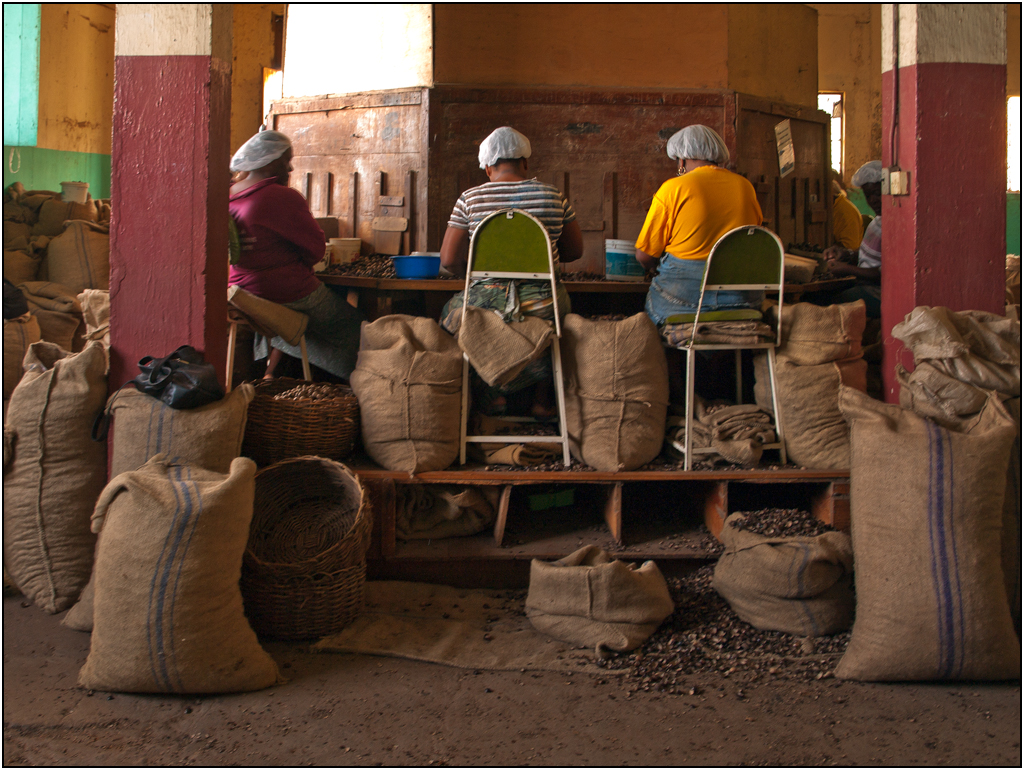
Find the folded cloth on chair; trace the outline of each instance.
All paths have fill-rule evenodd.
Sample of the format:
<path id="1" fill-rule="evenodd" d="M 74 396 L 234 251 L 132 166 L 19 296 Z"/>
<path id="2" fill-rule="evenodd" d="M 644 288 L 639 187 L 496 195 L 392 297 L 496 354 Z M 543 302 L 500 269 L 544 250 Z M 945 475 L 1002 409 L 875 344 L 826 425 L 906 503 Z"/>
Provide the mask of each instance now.
<path id="1" fill-rule="evenodd" d="M 722 403 L 707 403 L 695 395 L 695 405 L 691 445 L 692 449 L 711 448 L 715 454 L 708 453 L 703 456 L 713 462 L 719 458 L 731 463 L 750 466 L 759 464 L 764 445 L 776 441 L 771 415 L 756 405 L 750 404 L 731 405 Z M 671 454 L 683 457 L 679 447 L 684 446 L 686 433 L 684 416 L 673 416 L 668 419 L 666 439 Z"/>
<path id="2" fill-rule="evenodd" d="M 279 304 L 259 297 L 237 286 L 230 286 L 228 290 L 228 303 L 249 317 L 260 327 L 259 332 L 273 332 L 272 336 L 278 336 L 291 345 L 297 345 L 306 331 L 309 316 Z"/>
<path id="3" fill-rule="evenodd" d="M 774 333 L 769 325 L 761 321 L 747 320 L 749 321 L 725 321 L 698 323 L 694 340 L 696 344 L 729 344 L 742 345 L 769 342 L 774 339 Z M 693 332 L 693 323 L 667 324 L 661 328 L 662 337 L 672 346 L 679 346 L 688 342 Z"/>
<path id="4" fill-rule="evenodd" d="M 513 381 L 526 365 L 540 356 L 550 343 L 550 338 L 554 331 L 550 323 L 537 317 L 527 316 L 520 321 L 506 323 L 497 312 L 470 306 L 466 308 L 466 316 L 458 335 L 459 345 L 480 377 L 490 386 L 503 386 Z"/>

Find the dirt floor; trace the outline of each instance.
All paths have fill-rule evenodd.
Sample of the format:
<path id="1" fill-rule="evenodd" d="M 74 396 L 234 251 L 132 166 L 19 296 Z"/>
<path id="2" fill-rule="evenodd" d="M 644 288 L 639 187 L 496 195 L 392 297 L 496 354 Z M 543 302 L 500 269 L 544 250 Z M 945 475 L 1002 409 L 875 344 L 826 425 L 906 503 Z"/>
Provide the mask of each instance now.
<path id="1" fill-rule="evenodd" d="M 202 697 L 173 697 L 87 692 L 76 687 L 77 674 L 88 653 L 89 635 L 63 628 L 58 620 L 17 597 L 3 598 L 3 765 L 8 766 L 71 765 L 84 766 L 294 766 L 507 766 L 818 765 L 1021 766 L 1021 690 L 1019 682 L 886 685 L 841 682 L 832 678 L 742 683 L 721 674 L 691 674 L 678 695 L 638 691 L 617 675 L 474 671 L 397 659 L 307 652 L 307 645 L 272 643 L 265 645 L 291 681 L 258 693 Z"/>

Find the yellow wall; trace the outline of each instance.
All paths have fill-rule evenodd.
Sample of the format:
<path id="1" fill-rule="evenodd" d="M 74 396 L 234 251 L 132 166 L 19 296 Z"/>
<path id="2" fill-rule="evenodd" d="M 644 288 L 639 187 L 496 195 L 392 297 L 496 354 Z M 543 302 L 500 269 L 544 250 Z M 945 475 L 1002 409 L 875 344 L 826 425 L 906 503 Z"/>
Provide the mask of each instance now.
<path id="1" fill-rule="evenodd" d="M 813 8 L 803 4 L 728 4 L 728 88 L 744 93 L 816 108 L 818 81 L 818 36 L 817 13 Z"/>
<path id="2" fill-rule="evenodd" d="M 727 5 L 719 4 L 435 4 L 434 47 L 434 82 L 456 84 L 620 87 L 625 88 L 727 88 Z"/>
<path id="3" fill-rule="evenodd" d="M 39 117 L 37 147 L 61 151 L 106 154 L 110 154 L 113 110 L 114 34 L 114 6 L 97 4 L 43 4 L 41 9 L 40 38 Z"/>
<path id="4" fill-rule="evenodd" d="M 881 158 L 881 6 L 877 4 L 820 4 L 811 6 L 818 10 L 818 89 L 822 91 L 839 91 L 844 93 L 845 110 L 844 178 L 848 184 L 854 172 L 865 162 Z"/>
<path id="5" fill-rule="evenodd" d="M 1021 6 L 1017 4 L 1007 4 L 1007 96 L 1021 96 Z"/>
<path id="6" fill-rule="evenodd" d="M 263 67 L 270 67 L 274 51 L 274 37 L 271 22 L 272 14 L 284 15 L 285 4 L 249 4 L 235 3 L 233 7 L 231 149 L 232 154 L 258 130 L 263 120 Z"/>

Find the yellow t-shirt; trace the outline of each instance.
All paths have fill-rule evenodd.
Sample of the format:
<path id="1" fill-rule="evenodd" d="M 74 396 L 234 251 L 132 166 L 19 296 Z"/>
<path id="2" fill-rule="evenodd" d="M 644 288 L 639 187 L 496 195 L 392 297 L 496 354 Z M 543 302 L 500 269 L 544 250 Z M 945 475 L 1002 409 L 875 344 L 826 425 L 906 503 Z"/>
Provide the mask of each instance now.
<path id="1" fill-rule="evenodd" d="M 862 239 L 864 230 L 862 217 L 860 212 L 854 204 L 847 198 L 844 193 L 834 198 L 833 213 L 833 235 L 836 243 L 849 250 L 858 250 Z"/>
<path id="2" fill-rule="evenodd" d="M 719 238 L 732 229 L 746 225 L 761 225 L 762 211 L 757 201 L 754 188 L 744 177 L 719 167 L 702 166 L 681 176 L 668 180 L 660 187 L 654 198 L 643 227 L 635 246 L 651 256 L 660 257 L 665 251 L 680 259 L 706 259 Z"/>

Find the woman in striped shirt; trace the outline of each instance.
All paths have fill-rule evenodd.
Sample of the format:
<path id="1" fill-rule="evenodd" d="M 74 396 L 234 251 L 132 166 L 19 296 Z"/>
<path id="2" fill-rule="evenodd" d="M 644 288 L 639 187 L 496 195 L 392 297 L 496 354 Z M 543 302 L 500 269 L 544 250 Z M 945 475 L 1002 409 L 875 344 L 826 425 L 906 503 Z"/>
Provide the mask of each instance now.
<path id="1" fill-rule="evenodd" d="M 560 263 L 573 262 L 582 256 L 582 233 L 571 205 L 555 187 L 527 177 L 528 161 L 531 154 L 530 140 L 510 127 L 502 127 L 491 133 L 481 144 L 478 158 L 489 182 L 466 191 L 460 196 L 452 212 L 441 248 L 442 265 L 456 275 L 464 275 L 467 267 L 469 243 L 475 230 L 486 217 L 497 211 L 514 208 L 529 212 L 543 224 L 551 241 L 556 272 Z M 469 305 L 498 311 L 506 322 L 519 320 L 526 314 L 552 320 L 554 315 L 550 284 L 544 281 L 495 280 L 474 281 L 469 288 Z M 505 395 L 551 379 L 550 361 L 546 356 L 531 363 L 513 382 L 501 389 L 489 388 L 477 395 L 486 411 L 500 414 L 505 408 Z M 460 291 L 442 309 L 441 325 L 452 334 L 457 333 L 464 297 Z M 537 392 L 533 412 L 537 416 L 546 416 L 550 411 L 550 389 L 543 385 Z M 568 293 L 558 284 L 558 300 L 560 317 L 570 311 Z"/>

